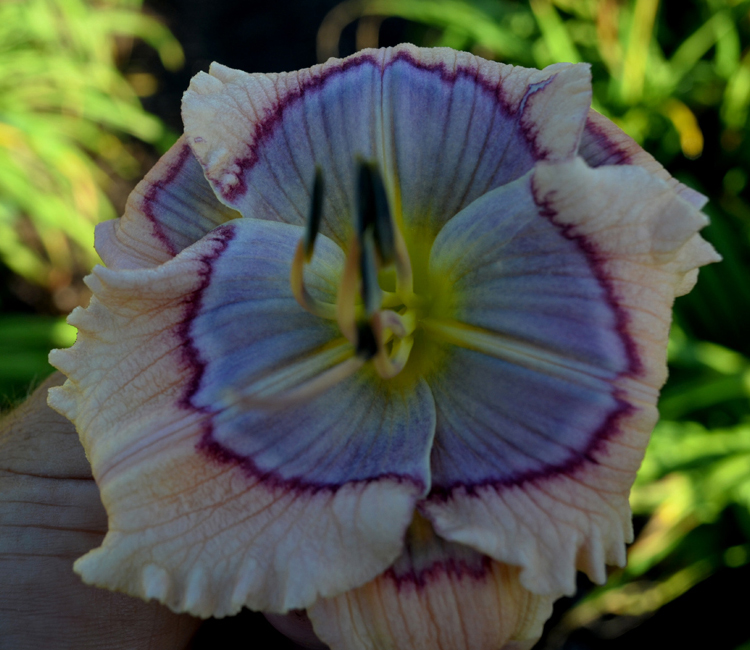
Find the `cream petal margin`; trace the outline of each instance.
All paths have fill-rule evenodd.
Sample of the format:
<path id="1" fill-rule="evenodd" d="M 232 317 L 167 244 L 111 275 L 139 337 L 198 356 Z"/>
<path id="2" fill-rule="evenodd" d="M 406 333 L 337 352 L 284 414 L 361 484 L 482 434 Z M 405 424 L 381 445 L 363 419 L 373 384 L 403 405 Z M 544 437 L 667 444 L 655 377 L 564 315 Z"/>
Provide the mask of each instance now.
<path id="1" fill-rule="evenodd" d="M 306 154 L 300 162 L 289 138 L 277 145 L 290 147 L 284 169 L 269 169 L 267 184 L 250 192 L 246 180 L 248 165 L 261 164 L 263 140 L 275 126 L 275 121 L 290 100 L 311 89 L 334 73 L 353 76 L 358 62 L 366 60 L 384 68 L 402 56 L 439 78 L 441 74 L 452 75 L 459 69 L 476 76 L 476 84 L 492 89 L 509 120 L 517 122 L 536 158 L 559 160 L 575 155 L 591 99 L 590 74 L 587 66 L 563 63 L 553 65 L 541 71 L 487 61 L 473 55 L 444 48 L 427 49 L 403 44 L 382 50 L 364 50 L 344 60 L 334 59 L 306 70 L 276 74 L 250 74 L 213 63 L 209 72 L 196 74 L 183 100 L 183 117 L 188 141 L 220 199 L 249 217 L 254 217 L 252 206 L 264 192 L 275 194 L 266 201 L 269 206 L 286 205 L 284 215 L 275 206 L 268 214 L 291 223 L 301 223 L 306 211 L 307 187 L 312 181 L 313 163 Z M 341 123 L 337 132 L 353 131 L 345 138 L 352 151 L 329 151 L 328 142 L 318 140 L 333 136 L 324 129 L 306 130 L 304 148 L 312 150 L 312 159 L 346 156 L 347 161 L 334 161 L 335 165 L 352 164 L 357 154 L 375 157 L 386 171 L 393 202 L 399 204 L 397 183 L 399 142 L 388 141 L 395 122 L 419 118 L 419 114 L 393 115 L 382 88 L 372 88 L 373 79 L 364 74 L 362 93 L 372 93 L 374 104 L 384 103 L 383 109 L 360 106 L 349 107 L 366 122 L 370 121 L 370 136 L 354 131 L 349 123 Z M 342 246 L 346 244 L 347 225 L 339 211 L 324 220 L 324 231 Z M 319 114 L 319 107 L 313 107 L 317 121 L 333 117 Z M 284 180 L 271 181 L 283 173 Z M 336 194 L 349 191 L 341 186 Z M 470 115 L 471 105 L 462 108 Z M 502 147 L 504 143 L 490 143 L 495 147 Z"/>
<path id="2" fill-rule="evenodd" d="M 316 633 L 333 650 L 519 650 L 532 647 L 541 635 L 544 623 L 551 615 L 553 598 L 535 595 L 520 586 L 518 568 L 491 561 L 481 576 L 458 571 L 434 571 L 422 584 L 400 583 L 388 573 L 363 586 L 331 599 L 320 599 L 308 612 Z"/>
<path id="3" fill-rule="evenodd" d="M 72 349 L 52 351 L 49 360 L 69 377 L 64 386 L 49 391 L 49 405 L 76 423 L 109 518 L 109 531 L 101 547 L 80 558 L 73 567 L 87 583 L 161 602 L 178 612 L 185 611 L 201 617 L 232 615 L 245 606 L 258 610 L 282 612 L 311 605 L 319 597 L 332 596 L 362 584 L 384 571 L 401 552 L 402 536 L 424 487 L 398 477 L 348 483 L 336 489 L 291 489 L 275 482 L 266 483 L 237 464 L 217 462 L 199 451 L 207 415 L 183 405 L 183 397 L 193 375 L 180 330 L 192 297 L 206 279 L 206 259 L 219 255 L 233 226 L 220 227 L 172 260 L 154 269 L 115 271 L 99 267 L 86 279 L 94 294 L 89 308 L 75 310 L 68 320 L 80 330 Z"/>
<path id="4" fill-rule="evenodd" d="M 579 155 L 592 167 L 619 165 L 636 165 L 642 167 L 671 186 L 675 192 L 698 209 L 702 208 L 708 200 L 705 196 L 674 179 L 658 161 L 643 149 L 629 136 L 610 120 L 594 110 L 590 109 L 579 147 Z"/>
<path id="5" fill-rule="evenodd" d="M 95 248 L 109 269 L 130 269 L 155 267 L 169 260 L 179 252 L 205 235 L 214 227 L 240 216 L 237 212 L 220 203 L 204 176 L 187 143 L 185 136 L 181 136 L 168 152 L 164 154 L 129 196 L 122 217 L 100 223 L 96 227 Z"/>
<path id="6" fill-rule="evenodd" d="M 614 301 L 623 314 L 624 336 L 633 343 L 631 370 L 613 381 L 618 397 L 631 405 L 631 411 L 619 419 L 617 429 L 580 462 L 564 472 L 552 472 L 519 485 L 458 488 L 448 496 L 435 496 L 421 505 L 422 512 L 431 520 L 440 536 L 472 547 L 502 562 L 522 567 L 521 583 L 536 594 L 575 593 L 575 569 L 583 570 L 596 582 L 605 582 L 606 564 L 625 565 L 625 543 L 633 538 L 628 494 L 658 414 L 655 403 L 666 376 L 666 352 L 673 299 L 693 287 L 698 267 L 719 260 L 719 256 L 697 233 L 708 221 L 695 207 L 678 196 L 668 184 L 637 166 L 606 166 L 591 170 L 581 159 L 560 163 L 538 163 L 532 183 L 537 203 L 546 207 L 551 219 L 570 237 L 581 239 L 612 293 Z"/>

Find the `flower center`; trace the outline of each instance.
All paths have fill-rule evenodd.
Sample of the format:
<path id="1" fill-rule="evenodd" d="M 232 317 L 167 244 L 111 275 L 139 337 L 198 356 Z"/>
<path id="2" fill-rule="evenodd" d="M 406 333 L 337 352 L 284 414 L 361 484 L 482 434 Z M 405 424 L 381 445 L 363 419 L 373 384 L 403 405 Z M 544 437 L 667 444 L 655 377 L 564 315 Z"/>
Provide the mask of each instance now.
<path id="1" fill-rule="evenodd" d="M 336 304 L 320 301 L 309 294 L 304 283 L 304 267 L 311 262 L 322 213 L 323 180 L 320 169 L 316 170 L 309 216 L 304 234 L 298 245 L 292 266 L 290 277 L 292 291 L 299 304 L 310 313 L 336 321 L 342 334 L 354 346 L 356 363 L 350 363 L 353 372 L 370 360 L 380 378 L 391 379 L 403 371 L 414 347 L 415 333 L 419 320 L 426 312 L 429 302 L 425 296 L 415 293 L 412 265 L 406 243 L 392 216 L 382 178 L 375 163 L 359 161 L 354 233 L 347 252 Z M 388 286 L 391 290 L 384 290 L 380 284 Z"/>

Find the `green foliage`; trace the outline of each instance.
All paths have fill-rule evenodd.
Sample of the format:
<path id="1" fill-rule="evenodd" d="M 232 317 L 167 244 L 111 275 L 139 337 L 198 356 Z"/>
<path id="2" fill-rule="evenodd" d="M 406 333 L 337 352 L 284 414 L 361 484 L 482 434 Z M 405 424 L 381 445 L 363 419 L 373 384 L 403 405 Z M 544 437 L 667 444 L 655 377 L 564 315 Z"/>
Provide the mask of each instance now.
<path id="1" fill-rule="evenodd" d="M 627 567 L 613 575 L 606 586 L 595 590 L 567 614 L 561 626 L 569 629 L 588 624 L 607 614 L 641 616 L 654 611 L 722 568 L 735 569 L 750 563 L 750 420 L 747 416 L 750 396 L 750 358 L 722 346 L 689 338 L 678 328 L 674 328 L 670 343 L 669 358 L 672 374 L 660 402 L 661 421 L 655 431 L 631 495 L 631 503 L 635 516 L 647 517 L 647 523 L 630 548 Z"/>
<path id="2" fill-rule="evenodd" d="M 13 405 L 14 402 L 25 397 L 29 387 L 41 381 L 54 371 L 47 360 L 50 349 L 71 346 L 75 340 L 76 330 L 60 317 L 46 317 L 35 315 L 8 315 L 0 317 L 0 380 L 0 413 Z"/>
<path id="3" fill-rule="evenodd" d="M 434 28 L 422 35 L 420 44 L 470 50 L 479 55 L 511 63 L 541 68 L 557 61 L 591 62 L 594 75 L 594 107 L 613 119 L 641 143 L 651 138 L 660 140 L 671 155 L 681 150 L 688 157 L 698 157 L 703 151 L 703 135 L 697 121 L 695 106 L 717 106 L 725 126 L 742 130 L 750 107 L 750 55 L 742 56 L 741 45 L 748 40 L 738 26 L 750 7 L 750 0 L 695 0 L 685 3 L 684 10 L 696 13 L 695 27 L 689 34 L 672 34 L 664 21 L 658 22 L 660 0 L 531 0 L 527 3 L 489 0 L 348 0 L 330 13 L 320 31 L 319 52 L 321 59 L 337 52 L 340 33 L 349 22 L 366 17 L 398 16 Z M 377 45 L 372 41 L 358 45 Z"/>
<path id="4" fill-rule="evenodd" d="M 140 12 L 141 0 L 4 0 L 0 5 L 0 261 L 17 274 L 51 292 L 66 288 L 74 275 L 87 271 L 97 259 L 93 249 L 93 224 L 116 215 L 106 192 L 119 179 L 131 179 L 141 174 L 140 164 L 128 150 L 127 141 L 134 138 L 165 148 L 172 138 L 158 119 L 143 110 L 134 88 L 118 70 L 117 55 L 137 36 L 157 50 L 165 67 L 172 69 L 182 66 L 183 56 L 179 44 L 162 24 Z"/>
<path id="5" fill-rule="evenodd" d="M 514 2 L 499 0 L 350 0 L 339 5 L 326 18 L 319 33 L 318 48 L 321 60 L 336 53 L 342 29 L 357 20 L 357 48 L 377 46 L 380 22 L 391 15 L 412 21 L 410 40 L 420 45 L 448 46 L 509 63 L 538 67 L 561 61 L 592 63 L 594 107 L 615 121 L 682 180 L 713 199 L 706 209 L 713 222 L 704 232 L 725 260 L 702 270 L 697 288 L 678 302 L 669 353 L 670 377 L 659 401 L 662 420 L 655 431 L 631 498 L 635 514 L 645 526 L 630 549 L 628 568 L 614 573 L 606 587 L 597 588 L 570 610 L 557 629 L 558 636 L 610 614 L 646 616 L 721 569 L 730 570 L 750 563 L 750 336 L 750 205 L 747 198 L 750 148 L 746 143 L 750 105 L 750 0 L 691 0 L 669 4 L 654 0 L 534 0 Z"/>

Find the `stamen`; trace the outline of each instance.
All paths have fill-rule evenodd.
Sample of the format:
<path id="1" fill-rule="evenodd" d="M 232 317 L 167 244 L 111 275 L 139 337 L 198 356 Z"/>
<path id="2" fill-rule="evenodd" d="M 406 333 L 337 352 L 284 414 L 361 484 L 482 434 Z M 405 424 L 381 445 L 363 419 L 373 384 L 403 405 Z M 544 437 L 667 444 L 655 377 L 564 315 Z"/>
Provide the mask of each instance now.
<path id="1" fill-rule="evenodd" d="M 366 230 L 375 223 L 377 209 L 374 199 L 372 183 L 372 164 L 360 159 L 357 160 L 358 167 L 357 202 L 355 220 L 356 235 L 360 240 Z"/>
<path id="2" fill-rule="evenodd" d="M 372 226 L 374 237 L 375 248 L 383 267 L 395 263 L 397 292 L 403 304 L 411 305 L 413 301 L 413 275 L 407 247 L 401 233 L 395 226 L 389 205 L 385 186 L 377 166 L 374 162 L 359 161 L 357 229 L 359 237 L 362 238 L 367 230 Z"/>
<path id="3" fill-rule="evenodd" d="M 246 389 L 241 396 L 242 403 L 267 407 L 271 404 L 285 406 L 314 397 L 357 370 L 368 360 L 372 360 L 379 375 L 384 378 L 394 377 L 405 367 L 414 344 L 413 334 L 417 325 L 416 309 L 420 304 L 420 298 L 413 293 L 413 273 L 406 243 L 391 214 L 386 189 L 376 163 L 359 160 L 355 232 L 347 252 L 340 287 L 335 305 L 317 300 L 310 295 L 304 284 L 304 266 L 311 261 L 322 216 L 323 180 L 321 170 L 317 167 L 311 194 L 311 204 L 304 234 L 296 249 L 290 276 L 292 292 L 299 304 L 309 312 L 325 318 L 335 318 L 343 335 L 354 348 L 355 356 L 335 365 L 309 380 L 301 382 L 289 389 L 274 390 L 275 378 L 270 386 L 264 379 L 262 388 L 255 382 L 252 392 Z M 395 273 L 396 292 L 381 290 L 378 274 L 383 266 L 388 273 Z M 284 387 L 297 380 L 282 373 Z"/>
<path id="4" fill-rule="evenodd" d="M 304 235 L 298 244 L 292 264 L 290 274 L 290 283 L 293 295 L 299 304 L 307 311 L 317 316 L 331 320 L 336 319 L 336 305 L 318 300 L 311 296 L 304 285 L 304 266 L 312 260 L 315 240 L 317 236 L 322 216 L 323 177 L 320 166 L 316 166 L 315 175 L 313 184 L 310 209 Z"/>
<path id="5" fill-rule="evenodd" d="M 358 283 L 358 271 L 360 252 L 359 241 L 353 239 L 348 250 L 343 271 L 342 279 L 337 298 L 336 309 L 336 318 L 342 334 L 352 343 L 356 345 L 357 338 L 356 333 L 356 306 Z"/>
<path id="6" fill-rule="evenodd" d="M 382 347 L 378 345 L 378 338 L 369 322 L 363 322 L 358 324 L 357 329 L 357 339 L 356 350 L 357 356 L 364 360 L 368 360 L 376 356 Z"/>
<path id="7" fill-rule="evenodd" d="M 306 311 L 322 318 L 334 320 L 337 318 L 337 314 L 336 305 L 319 300 L 310 295 L 304 284 L 304 267 L 306 255 L 304 239 L 301 239 L 297 246 L 291 268 L 290 277 L 290 283 L 293 295 L 297 301 Z"/>
<path id="8" fill-rule="evenodd" d="M 382 297 L 382 292 L 379 285 L 377 275 L 378 271 L 376 263 L 374 245 L 372 232 L 368 230 L 361 238 L 360 273 L 362 280 L 361 291 L 366 314 L 368 318 L 372 317 L 381 307 Z"/>
<path id="9" fill-rule="evenodd" d="M 398 307 L 404 304 L 404 301 L 399 297 L 397 293 L 386 291 L 381 289 L 382 296 L 381 307 L 384 308 Z"/>
<path id="10" fill-rule="evenodd" d="M 391 310 L 382 310 L 379 315 L 381 325 L 383 330 L 390 329 L 395 336 L 402 338 L 411 335 L 416 328 L 417 321 L 415 312 L 412 310 L 408 310 L 402 314 L 396 312 Z"/>
<path id="11" fill-rule="evenodd" d="M 396 293 L 408 307 L 416 304 L 413 288 L 414 283 L 412 270 L 408 250 L 402 235 L 399 230 L 395 230 L 395 255 L 394 260 L 396 271 Z"/>
<path id="12" fill-rule="evenodd" d="M 351 376 L 363 366 L 366 360 L 356 355 L 324 371 L 314 378 L 286 391 L 273 394 L 239 393 L 232 396 L 232 401 L 244 407 L 268 410 L 293 407 L 302 404 L 319 396 L 326 392 L 342 381 Z"/>
<path id="13" fill-rule="evenodd" d="M 313 184 L 310 208 L 304 238 L 305 257 L 308 264 L 310 262 L 313 254 L 315 240 L 318 233 L 322 217 L 322 205 L 324 184 L 321 167 L 317 165 L 315 171 L 315 175 Z"/>
<path id="14" fill-rule="evenodd" d="M 360 233 L 364 233 L 367 228 L 373 227 L 375 247 L 383 267 L 393 263 L 395 255 L 395 241 L 394 226 L 383 181 L 376 164 L 360 162 L 359 179 L 359 225 Z"/>

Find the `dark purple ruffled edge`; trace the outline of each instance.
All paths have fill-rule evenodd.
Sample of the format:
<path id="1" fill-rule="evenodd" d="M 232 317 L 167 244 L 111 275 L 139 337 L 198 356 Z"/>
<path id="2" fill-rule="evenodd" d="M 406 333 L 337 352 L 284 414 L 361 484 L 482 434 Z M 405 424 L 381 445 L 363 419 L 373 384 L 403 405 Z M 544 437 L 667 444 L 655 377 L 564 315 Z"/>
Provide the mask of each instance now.
<path id="1" fill-rule="evenodd" d="M 459 560 L 452 558 L 436 560 L 427 567 L 417 570 L 413 569 L 406 572 L 398 572 L 392 567 L 382 574 L 383 578 L 394 582 L 398 590 L 408 587 L 423 589 L 431 583 L 445 576 L 458 580 L 469 578 L 478 581 L 484 580 L 491 571 L 493 560 L 489 556 L 478 554 L 476 563 L 470 563 L 464 560 Z"/>
<path id="2" fill-rule="evenodd" d="M 508 479 L 486 479 L 470 485 L 462 482 L 455 482 L 445 486 L 432 486 L 427 500 L 445 502 L 451 499 L 456 492 L 460 492 L 461 496 L 478 496 L 481 489 L 490 487 L 498 491 L 557 476 L 573 474 L 585 464 L 599 465 L 596 454 L 604 449 L 607 443 L 622 433 L 621 423 L 636 412 L 636 408 L 626 400 L 623 391 L 615 389 L 612 394 L 617 404 L 598 429 L 592 433 L 588 445 L 565 462 L 547 467 L 542 470 L 532 470 Z M 604 269 L 606 258 L 600 255 L 595 245 L 586 236 L 573 234 L 571 227 L 556 223 L 557 212 L 553 209 L 549 198 L 540 196 L 532 182 L 532 193 L 541 215 L 545 217 L 557 228 L 561 235 L 575 244 L 588 262 L 594 276 L 604 291 L 607 303 L 615 316 L 615 328 L 625 349 L 627 367 L 617 378 L 636 377 L 643 372 L 643 364 L 638 353 L 637 346 L 628 330 L 630 318 L 626 311 L 618 303 L 615 290 Z"/>
<path id="3" fill-rule="evenodd" d="M 633 148 L 625 142 L 617 142 L 600 126 L 589 116 L 586 121 L 582 138 L 587 138 L 590 142 L 585 144 L 583 148 L 596 147 L 596 159 L 582 151 L 578 151 L 582 157 L 591 167 L 629 165 L 633 165 Z"/>
<path id="4" fill-rule="evenodd" d="M 152 183 L 144 196 L 141 204 L 142 212 L 151 225 L 153 235 L 166 249 L 169 254 L 174 256 L 179 252 L 169 238 L 164 232 L 161 224 L 154 213 L 154 208 L 158 201 L 158 195 L 176 178 L 193 152 L 185 141 L 179 152 L 170 163 L 166 174 Z"/>
<path id="5" fill-rule="evenodd" d="M 419 70 L 437 74 L 444 83 L 453 85 L 458 78 L 470 78 L 485 92 L 496 99 L 505 113 L 510 116 L 520 114 L 518 122 L 533 155 L 536 160 L 546 159 L 548 152 L 539 146 L 534 126 L 526 121 L 523 114 L 535 94 L 552 82 L 556 74 L 541 82 L 530 85 L 515 111 L 504 94 L 502 84 L 489 81 L 474 68 L 458 65 L 455 70 L 449 70 L 444 63 L 427 64 L 418 60 L 408 52 L 401 51 L 383 66 L 377 57 L 369 54 L 354 58 L 343 60 L 340 66 L 327 68 L 320 75 L 307 78 L 300 84 L 300 88 L 286 95 L 256 124 L 252 139 L 252 144 L 246 156 L 236 160 L 234 164 L 239 170 L 236 175 L 237 182 L 225 190 L 212 181 L 216 190 L 230 204 L 246 193 L 248 189 L 246 181 L 247 174 L 258 162 L 260 158 L 258 152 L 275 132 L 283 118 L 284 111 L 302 99 L 307 92 L 322 88 L 329 80 L 345 73 L 351 69 L 365 65 L 370 65 L 381 70 L 381 74 L 389 67 L 400 62 L 405 62 Z"/>

